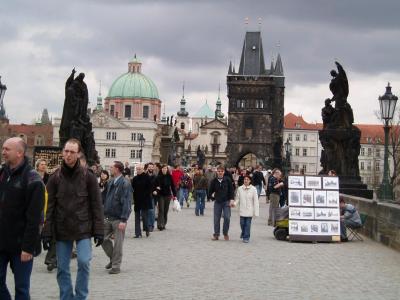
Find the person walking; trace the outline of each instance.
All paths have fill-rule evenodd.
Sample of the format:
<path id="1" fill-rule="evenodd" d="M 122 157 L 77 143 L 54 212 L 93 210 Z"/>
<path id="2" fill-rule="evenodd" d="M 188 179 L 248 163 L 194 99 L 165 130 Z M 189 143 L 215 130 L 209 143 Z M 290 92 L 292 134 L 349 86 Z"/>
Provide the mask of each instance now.
<path id="1" fill-rule="evenodd" d="M 212 180 L 216 177 L 216 174 L 211 165 L 208 165 L 207 169 L 204 174 L 207 179 L 208 184 L 207 191 L 207 202 L 210 202 L 211 200 L 211 195 L 208 194 L 208 190 Z"/>
<path id="2" fill-rule="evenodd" d="M 154 228 L 155 218 L 155 212 L 157 204 L 157 197 L 155 197 L 151 192 L 151 206 L 148 210 L 148 224 L 149 232 L 153 232 Z M 155 165 L 151 162 L 147 163 L 147 168 L 145 167 L 146 172 L 148 175 L 150 179 L 151 185 L 151 190 L 153 190 L 154 185 L 156 177 L 155 170 Z"/>
<path id="3" fill-rule="evenodd" d="M 195 215 L 197 216 L 201 215 L 202 217 L 204 214 L 205 205 L 205 201 L 207 194 L 208 185 L 208 181 L 207 179 L 203 173 L 203 169 L 200 167 L 195 170 L 195 173 L 193 179 L 193 192 L 196 200 Z"/>
<path id="4" fill-rule="evenodd" d="M 5 162 L 0 171 L 0 299 L 5 300 L 11 300 L 11 296 L 7 287 L 6 280 L 8 264 L 9 264 L 14 275 L 15 299 L 27 300 L 30 299 L 30 281 L 33 265 L 33 257 L 40 254 L 40 231 L 39 227 L 42 221 L 42 215 L 45 199 L 45 188 L 40 176 L 29 164 L 28 159 L 25 155 L 27 146 L 21 138 L 14 137 L 6 140 L 2 147 L 2 155 Z"/>
<path id="5" fill-rule="evenodd" d="M 156 178 L 154 186 L 153 195 L 158 197 L 158 210 L 157 227 L 160 231 L 165 230 L 168 218 L 168 213 L 171 196 L 176 200 L 176 191 L 171 174 L 169 173 L 167 165 L 162 165 L 161 170 Z"/>
<path id="6" fill-rule="evenodd" d="M 275 209 L 280 207 L 279 206 L 280 200 L 283 193 L 284 184 L 282 180 L 282 172 L 278 169 L 273 169 L 272 174 L 269 178 L 268 184 L 268 188 L 270 203 L 269 210 L 268 225 L 271 226 L 275 226 Z"/>
<path id="7" fill-rule="evenodd" d="M 101 245 L 104 233 L 103 210 L 99 188 L 96 176 L 85 167 L 81 166 L 78 158 L 82 148 L 80 142 L 75 139 L 69 139 L 65 144 L 62 152 L 63 158 L 61 167 L 57 169 L 49 179 L 47 186 L 48 196 L 48 206 L 45 224 L 43 230 L 43 247 L 46 251 L 50 246 L 53 237 L 56 241 L 57 265 L 57 281 L 60 288 L 60 300 L 75 299 L 87 299 L 89 291 L 88 287 L 90 270 L 90 263 L 92 256 L 91 236 L 97 247 Z M 76 242 L 78 267 L 75 288 L 75 292 L 72 286 L 70 270 L 70 262 L 74 240 Z"/>
<path id="8" fill-rule="evenodd" d="M 179 181 L 178 199 L 181 207 L 183 207 L 183 203 L 185 200 L 188 208 L 190 207 L 189 198 L 189 193 L 191 192 L 193 184 L 189 173 L 187 169 L 184 169 L 184 172 Z"/>
<path id="9" fill-rule="evenodd" d="M 135 238 L 142 237 L 142 232 L 140 224 L 140 220 L 142 217 L 143 229 L 146 233 L 147 238 L 150 234 L 148 222 L 148 211 L 152 206 L 152 200 L 151 196 L 152 192 L 152 184 L 150 176 L 144 172 L 144 165 L 140 164 L 136 166 L 137 175 L 133 178 L 131 183 L 133 190 L 134 205 L 135 219 Z"/>
<path id="10" fill-rule="evenodd" d="M 132 188 L 128 179 L 123 175 L 124 167 L 121 161 L 114 161 L 114 162 L 110 169 L 113 179 L 109 180 L 102 194 L 104 201 L 104 241 L 101 246 L 111 261 L 104 267 L 109 270 L 109 274 L 119 274 L 122 260 L 123 249 L 123 245 L 127 223 L 131 212 L 132 194 Z"/>
<path id="11" fill-rule="evenodd" d="M 251 184 L 251 178 L 247 174 L 244 178 L 244 184 L 238 188 L 236 193 L 234 206 L 237 206 L 239 211 L 240 219 L 241 233 L 240 237 L 244 243 L 248 243 L 250 238 L 250 234 L 252 218 L 259 216 L 259 206 L 258 193 L 256 188 Z"/>
<path id="12" fill-rule="evenodd" d="M 256 168 L 253 173 L 252 179 L 252 183 L 255 188 L 256 188 L 258 197 L 260 197 L 261 191 L 262 191 L 262 187 L 266 185 L 266 184 L 263 173 L 262 172 L 262 167 L 261 165 L 257 165 Z"/>
<path id="13" fill-rule="evenodd" d="M 209 191 L 209 195 L 214 199 L 214 233 L 212 239 L 215 241 L 219 239 L 220 231 L 220 222 L 222 213 L 223 211 L 223 231 L 224 239 L 228 241 L 229 237 L 228 233 L 229 229 L 231 212 L 231 207 L 234 202 L 234 193 L 233 186 L 232 182 L 229 177 L 224 176 L 225 171 L 224 167 L 220 165 L 217 169 L 217 177 L 213 179 L 210 185 Z"/>

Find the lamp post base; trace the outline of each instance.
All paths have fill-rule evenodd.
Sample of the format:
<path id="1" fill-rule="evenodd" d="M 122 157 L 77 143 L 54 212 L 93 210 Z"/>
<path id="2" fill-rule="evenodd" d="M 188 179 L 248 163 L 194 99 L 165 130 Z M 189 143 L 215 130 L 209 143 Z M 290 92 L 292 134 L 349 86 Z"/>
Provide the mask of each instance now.
<path id="1" fill-rule="evenodd" d="M 378 190 L 378 198 L 383 201 L 392 201 L 393 199 L 393 190 L 392 185 L 388 182 L 382 182 Z"/>

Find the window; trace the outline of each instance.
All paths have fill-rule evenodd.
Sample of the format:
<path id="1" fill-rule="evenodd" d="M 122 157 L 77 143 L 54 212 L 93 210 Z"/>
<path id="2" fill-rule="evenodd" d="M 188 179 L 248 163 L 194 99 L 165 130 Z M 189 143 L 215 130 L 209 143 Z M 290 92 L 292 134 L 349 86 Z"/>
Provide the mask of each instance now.
<path id="1" fill-rule="evenodd" d="M 35 136 L 35 146 L 44 146 L 44 137 L 42 135 L 39 135 Z"/>
<path id="2" fill-rule="evenodd" d="M 180 123 L 180 128 L 183 129 L 185 129 L 185 123 L 183 122 Z"/>
<path id="3" fill-rule="evenodd" d="M 111 132 L 106 132 L 106 139 L 109 140 L 111 139 Z"/>
<path id="4" fill-rule="evenodd" d="M 262 100 L 258 100 L 254 101 L 256 102 L 256 108 L 259 109 L 263 109 L 264 107 L 264 101 Z"/>
<path id="5" fill-rule="evenodd" d="M 288 140 L 291 141 L 292 141 L 292 133 L 289 133 L 288 136 Z"/>
<path id="6" fill-rule="evenodd" d="M 131 141 L 136 141 L 136 133 L 131 133 Z"/>
<path id="7" fill-rule="evenodd" d="M 307 166 L 305 163 L 302 168 L 303 172 L 306 173 L 307 171 Z"/>
<path id="8" fill-rule="evenodd" d="M 241 101 L 240 100 L 236 100 L 236 107 L 239 108 L 241 107 Z"/>
<path id="9" fill-rule="evenodd" d="M 299 166 L 300 165 L 296 164 L 294 170 L 295 172 L 299 172 Z"/>
<path id="10" fill-rule="evenodd" d="M 135 154 L 135 150 L 132 149 L 130 152 L 130 158 L 132 159 L 136 158 Z"/>
<path id="11" fill-rule="evenodd" d="M 368 161 L 367 164 L 367 170 L 370 171 L 371 171 L 372 166 L 370 165 L 372 165 L 371 161 Z"/>
<path id="12" fill-rule="evenodd" d="M 299 152 L 300 150 L 301 149 L 297 148 L 295 150 L 295 156 L 299 156 Z"/>
<path id="13" fill-rule="evenodd" d="M 362 170 L 366 169 L 364 167 L 364 162 L 360 162 L 360 169 Z"/>
<path id="14" fill-rule="evenodd" d="M 143 106 L 143 119 L 148 119 L 149 117 L 149 106 Z"/>
<path id="15" fill-rule="evenodd" d="M 368 155 L 367 153 L 368 156 L 372 156 L 372 148 L 368 148 L 367 151 Z"/>
<path id="16" fill-rule="evenodd" d="M 307 134 L 304 134 L 303 137 L 303 141 L 307 141 Z"/>
<path id="17" fill-rule="evenodd" d="M 110 149 L 107 148 L 105 151 L 105 157 L 110 157 Z"/>
<path id="18" fill-rule="evenodd" d="M 114 158 L 116 157 L 116 149 L 111 149 L 111 157 Z"/>
<path id="19" fill-rule="evenodd" d="M 126 105 L 125 108 L 125 118 L 130 119 L 131 117 L 131 110 L 132 106 L 130 105 Z"/>
<path id="20" fill-rule="evenodd" d="M 380 157 L 381 150 L 380 152 L 381 149 L 377 148 L 376 151 L 376 157 Z"/>
<path id="21" fill-rule="evenodd" d="M 117 133 L 116 132 L 112 132 L 112 140 L 116 140 L 117 138 Z"/>
<path id="22" fill-rule="evenodd" d="M 245 108 L 245 100 L 241 100 L 241 108 Z"/>
<path id="23" fill-rule="evenodd" d="M 375 171 L 380 171 L 380 161 L 376 161 L 375 164 Z"/>
<path id="24" fill-rule="evenodd" d="M 110 115 L 114 116 L 115 106 L 114 105 L 110 105 Z"/>
<path id="25" fill-rule="evenodd" d="M 360 155 L 363 156 L 365 156 L 365 148 L 361 147 Z"/>
<path id="26" fill-rule="evenodd" d="M 294 140 L 299 141 L 300 141 L 300 134 L 296 134 L 296 139 Z"/>
<path id="27" fill-rule="evenodd" d="M 307 150 L 305 147 L 303 150 L 303 156 L 307 156 Z"/>

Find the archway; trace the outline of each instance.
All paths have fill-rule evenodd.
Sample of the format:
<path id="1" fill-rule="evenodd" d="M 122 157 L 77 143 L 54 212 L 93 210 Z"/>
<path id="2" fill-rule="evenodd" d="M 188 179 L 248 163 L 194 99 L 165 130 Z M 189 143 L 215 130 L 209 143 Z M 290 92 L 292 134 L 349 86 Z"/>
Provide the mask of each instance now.
<path id="1" fill-rule="evenodd" d="M 249 167 L 253 167 L 253 168 L 258 164 L 258 160 L 257 156 L 253 153 L 248 153 L 244 155 L 238 160 L 238 161 L 236 165 L 242 169 L 248 168 Z"/>

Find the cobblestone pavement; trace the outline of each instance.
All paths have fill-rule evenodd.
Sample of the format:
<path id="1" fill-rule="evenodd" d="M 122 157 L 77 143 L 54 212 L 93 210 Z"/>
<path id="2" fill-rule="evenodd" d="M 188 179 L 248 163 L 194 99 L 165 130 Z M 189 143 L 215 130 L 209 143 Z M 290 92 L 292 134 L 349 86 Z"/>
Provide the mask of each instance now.
<path id="1" fill-rule="evenodd" d="M 109 275 L 104 268 L 108 261 L 101 248 L 94 248 L 90 282 L 90 299 L 282 299 L 400 299 L 400 253 L 367 239 L 363 242 L 335 243 L 291 243 L 274 240 L 271 227 L 266 226 L 267 206 L 261 197 L 260 217 L 253 220 L 251 240 L 249 244 L 243 244 L 239 238 L 239 219 L 236 209 L 232 210 L 230 241 L 210 241 L 213 230 L 212 220 L 212 203 L 207 203 L 205 217 L 195 217 L 193 207 L 184 209 L 179 213 L 170 212 L 166 232 L 155 231 L 149 238 L 133 239 L 133 219 L 129 221 L 121 273 L 117 275 Z M 48 273 L 43 262 L 43 254 L 35 259 L 31 285 L 32 299 L 58 299 L 58 289 L 55 271 Z M 13 289 L 12 273 L 7 278 L 9 289 Z M 71 263 L 74 279 L 76 275 L 76 260 Z"/>

